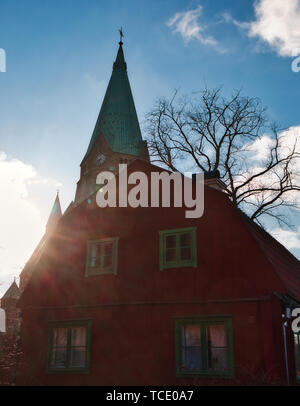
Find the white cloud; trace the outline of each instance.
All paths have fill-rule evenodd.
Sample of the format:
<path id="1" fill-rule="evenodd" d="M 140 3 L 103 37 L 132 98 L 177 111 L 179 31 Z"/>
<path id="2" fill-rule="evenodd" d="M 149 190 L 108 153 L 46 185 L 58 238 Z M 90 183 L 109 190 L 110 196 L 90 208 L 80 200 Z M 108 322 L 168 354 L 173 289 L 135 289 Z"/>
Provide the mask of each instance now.
<path id="1" fill-rule="evenodd" d="M 20 160 L 8 158 L 5 153 L 0 152 L 0 188 L 1 192 L 0 209 L 0 298 L 12 282 L 14 276 L 18 276 L 25 263 L 29 258 L 42 235 L 43 235 L 45 223 L 45 217 L 43 214 L 43 208 L 36 204 L 32 195 L 32 187 L 36 188 L 47 183 L 51 193 L 53 188 L 59 184 L 53 180 L 42 178 L 31 165 L 26 164 Z M 49 208 L 49 203 L 52 204 L 52 200 L 48 202 L 48 196 L 45 196 L 45 206 Z"/>
<path id="2" fill-rule="evenodd" d="M 225 21 L 226 22 L 231 23 L 239 27 L 239 28 L 248 29 L 250 28 L 250 23 L 246 22 L 241 22 L 236 20 L 232 17 L 230 13 L 226 12 L 225 11 L 222 15 L 222 16 Z"/>
<path id="3" fill-rule="evenodd" d="M 274 138 L 269 134 L 265 134 L 261 138 L 247 144 L 242 148 L 245 153 L 243 156 L 244 166 L 248 177 L 261 172 L 265 167 L 266 162 L 268 162 L 269 158 L 270 147 L 275 145 Z M 253 179 L 250 183 L 251 189 L 258 189 L 263 186 L 271 189 L 260 193 L 256 195 L 253 194 L 248 200 L 253 203 L 263 203 L 271 200 L 278 192 L 270 190 L 279 186 L 278 178 L 284 178 L 285 172 L 285 166 L 282 164 L 259 177 Z M 278 159 L 289 156 L 296 142 L 295 152 L 300 154 L 300 126 L 293 126 L 279 133 Z M 290 163 L 289 168 L 294 185 L 300 185 L 300 158 L 295 156 Z M 284 202 L 300 207 L 300 192 L 296 190 L 285 191 L 284 198 Z M 245 176 L 241 175 L 236 177 L 236 184 L 242 184 L 245 180 Z M 244 190 L 246 192 L 247 186 Z"/>
<path id="4" fill-rule="evenodd" d="M 300 227 L 298 227 L 297 231 L 281 230 L 283 229 L 278 228 L 271 230 L 270 231 L 271 234 L 283 245 L 288 249 L 300 249 Z"/>
<path id="5" fill-rule="evenodd" d="M 249 37 L 258 37 L 269 44 L 281 56 L 297 56 L 300 52 L 300 0 L 260 0 L 255 5 L 255 10 L 256 20 L 250 24 Z"/>
<path id="6" fill-rule="evenodd" d="M 251 22 L 240 22 L 231 17 L 230 13 L 224 13 L 223 16 L 226 22 L 230 22 L 242 28 L 247 30 L 249 37 L 258 38 L 264 43 L 271 47 L 279 56 L 297 56 L 300 52 L 300 0 L 257 0 L 254 4 L 255 20 Z"/>
<path id="7" fill-rule="evenodd" d="M 246 144 L 243 148 L 243 150 L 245 150 L 253 152 L 253 156 L 252 159 L 256 161 L 262 161 L 268 158 L 269 154 L 268 155 L 270 147 L 271 147 L 275 145 L 275 140 L 273 139 L 268 135 L 263 135 L 263 136 L 257 139 L 252 143 Z"/>
<path id="8" fill-rule="evenodd" d="M 197 8 L 188 11 L 175 13 L 167 22 L 167 26 L 173 30 L 173 33 L 179 33 L 182 37 L 186 45 L 190 41 L 194 39 L 200 41 L 202 44 L 212 46 L 220 52 L 227 52 L 219 47 L 217 42 L 212 36 L 208 36 L 204 34 L 205 28 L 204 24 L 199 22 L 199 17 L 201 16 L 203 7 L 199 5 Z"/>
<path id="9" fill-rule="evenodd" d="M 295 152 L 300 153 L 300 125 L 298 126 L 292 126 L 283 131 L 278 134 L 279 144 L 279 158 L 288 155 L 293 149 L 295 146 Z M 243 150 L 253 152 L 252 161 L 263 161 L 268 158 L 270 148 L 275 146 L 275 141 L 273 137 L 269 134 L 264 134 L 262 137 L 258 138 L 253 142 L 247 143 L 243 148 Z M 300 158 L 294 161 L 296 165 L 296 169 L 300 171 Z"/>

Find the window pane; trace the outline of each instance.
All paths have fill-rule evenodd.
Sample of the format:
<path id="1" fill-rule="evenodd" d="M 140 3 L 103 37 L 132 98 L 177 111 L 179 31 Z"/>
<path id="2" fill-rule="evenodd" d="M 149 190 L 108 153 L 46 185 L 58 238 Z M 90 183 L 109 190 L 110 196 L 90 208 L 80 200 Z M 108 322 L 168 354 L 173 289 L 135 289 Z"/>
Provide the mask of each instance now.
<path id="1" fill-rule="evenodd" d="M 71 359 L 70 366 L 73 367 L 81 368 L 85 367 L 86 361 L 86 347 L 73 347 L 71 350 Z"/>
<path id="2" fill-rule="evenodd" d="M 191 237 L 190 233 L 183 233 L 185 234 L 180 234 L 180 246 L 183 247 L 189 247 L 191 244 Z"/>
<path id="3" fill-rule="evenodd" d="M 113 243 L 104 243 L 104 255 L 112 255 L 113 249 Z"/>
<path id="4" fill-rule="evenodd" d="M 217 324 L 219 325 L 209 325 L 207 329 L 208 331 L 208 340 L 211 346 L 216 347 L 225 347 L 227 346 L 226 337 L 226 333 L 225 326 L 221 324 Z"/>
<path id="5" fill-rule="evenodd" d="M 167 235 L 166 238 L 166 246 L 167 250 L 169 248 L 176 248 L 176 235 Z"/>
<path id="6" fill-rule="evenodd" d="M 53 345 L 54 347 L 59 346 L 66 346 L 67 344 L 67 328 L 54 328 L 53 333 Z"/>
<path id="7" fill-rule="evenodd" d="M 182 344 L 183 342 L 182 351 L 182 369 L 201 369 L 202 367 L 201 346 L 200 348 L 201 340 L 201 332 L 200 325 L 187 325 L 182 328 Z"/>
<path id="8" fill-rule="evenodd" d="M 104 268 L 111 267 L 112 265 L 112 255 L 105 255 L 103 259 L 103 266 Z"/>
<path id="9" fill-rule="evenodd" d="M 182 364 L 181 368 L 184 369 L 189 370 L 198 370 L 202 369 L 201 348 L 202 347 L 183 347 L 182 350 Z"/>
<path id="10" fill-rule="evenodd" d="M 93 267 L 97 267 L 101 266 L 101 245 L 99 244 L 93 244 L 91 248 L 91 261 L 90 265 Z"/>
<path id="11" fill-rule="evenodd" d="M 167 249 L 166 252 L 166 262 L 175 262 L 176 260 L 176 249 Z"/>
<path id="12" fill-rule="evenodd" d="M 57 348 L 53 348 L 51 364 L 51 367 L 60 368 L 65 368 L 66 366 L 66 360 L 67 354 L 66 347 L 55 347 Z"/>
<path id="13" fill-rule="evenodd" d="M 72 327 L 71 344 L 73 346 L 85 346 L 86 344 L 86 327 L 82 327 Z"/>
<path id="14" fill-rule="evenodd" d="M 187 248 L 181 248 L 180 253 L 182 262 L 183 261 L 192 259 L 191 258 L 191 250 L 188 246 Z"/>
<path id="15" fill-rule="evenodd" d="M 53 331 L 53 343 L 52 350 L 51 367 L 60 368 L 65 368 L 66 366 L 67 348 L 67 328 L 54 328 Z"/>
<path id="16" fill-rule="evenodd" d="M 214 370 L 223 371 L 227 369 L 228 368 L 227 359 L 227 349 L 225 348 L 211 348 L 211 351 L 209 351 L 208 364 L 209 369 Z"/>
<path id="17" fill-rule="evenodd" d="M 183 342 L 185 346 L 200 346 L 201 342 L 201 332 L 200 325 L 187 325 L 183 327 Z"/>
<path id="18" fill-rule="evenodd" d="M 217 325 L 209 325 L 207 328 L 207 337 L 208 343 L 207 341 L 208 355 L 208 368 L 212 370 L 216 370 L 223 371 L 228 368 L 227 355 L 227 349 L 226 330 L 224 325 L 219 324 Z"/>

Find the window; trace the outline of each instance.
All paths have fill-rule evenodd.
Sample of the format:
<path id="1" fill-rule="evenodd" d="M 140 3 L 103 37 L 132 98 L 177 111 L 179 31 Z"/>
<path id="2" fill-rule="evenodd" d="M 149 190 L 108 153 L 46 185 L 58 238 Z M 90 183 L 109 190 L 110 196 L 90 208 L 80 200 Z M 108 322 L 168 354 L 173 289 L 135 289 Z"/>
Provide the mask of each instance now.
<path id="1" fill-rule="evenodd" d="M 296 379 L 299 384 L 300 380 L 300 333 L 294 333 L 294 347 L 295 361 L 296 375 Z"/>
<path id="2" fill-rule="evenodd" d="M 168 268 L 187 267 L 191 266 L 193 267 L 197 267 L 196 235 L 196 226 L 191 228 L 187 228 L 172 230 L 168 230 L 160 231 L 160 269 L 162 270 Z"/>
<path id="3" fill-rule="evenodd" d="M 65 322 L 51 322 L 49 328 L 49 341 L 48 364 L 48 372 L 88 372 L 89 364 L 90 331 L 90 321 L 71 321 Z"/>
<path id="4" fill-rule="evenodd" d="M 117 250 L 118 238 L 112 238 L 110 239 L 106 239 L 94 241 L 88 241 L 87 252 L 86 275 L 87 276 L 106 274 L 117 274 Z"/>
<path id="5" fill-rule="evenodd" d="M 184 318 L 176 319 L 175 323 L 176 347 L 176 370 L 178 376 L 198 375 L 215 376 L 225 376 L 232 377 L 234 365 L 233 360 L 232 322 L 230 317 L 226 316 L 222 317 L 216 317 Z"/>

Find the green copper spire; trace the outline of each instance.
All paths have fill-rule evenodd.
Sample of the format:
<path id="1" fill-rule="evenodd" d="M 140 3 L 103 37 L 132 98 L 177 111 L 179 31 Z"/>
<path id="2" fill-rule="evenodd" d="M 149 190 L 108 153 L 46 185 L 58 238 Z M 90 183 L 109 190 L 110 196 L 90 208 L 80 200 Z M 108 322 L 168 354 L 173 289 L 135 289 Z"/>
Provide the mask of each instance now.
<path id="1" fill-rule="evenodd" d="M 122 46 L 124 42 L 120 41 L 117 56 L 113 66 L 113 70 L 106 92 L 103 102 L 87 152 L 84 158 L 85 159 L 91 150 L 97 139 L 102 134 L 114 152 L 140 156 L 145 146 L 145 144 L 142 138 L 134 102 L 127 74 L 127 66 L 125 60 Z M 121 40 L 123 35 L 122 30 L 120 30 Z"/>
<path id="2" fill-rule="evenodd" d="M 47 231 L 52 230 L 56 225 L 58 221 L 62 216 L 62 214 L 60 202 L 59 198 L 59 194 L 57 191 L 57 195 L 53 206 L 49 217 L 47 223 L 46 227 Z"/>
<path id="3" fill-rule="evenodd" d="M 126 72 L 127 68 L 127 65 L 125 61 L 122 45 L 124 44 L 121 42 L 119 42 L 119 47 L 117 55 L 116 60 L 113 65 L 113 72 L 118 71 L 118 70 L 122 71 L 122 70 Z M 127 74 L 126 75 L 127 77 Z"/>

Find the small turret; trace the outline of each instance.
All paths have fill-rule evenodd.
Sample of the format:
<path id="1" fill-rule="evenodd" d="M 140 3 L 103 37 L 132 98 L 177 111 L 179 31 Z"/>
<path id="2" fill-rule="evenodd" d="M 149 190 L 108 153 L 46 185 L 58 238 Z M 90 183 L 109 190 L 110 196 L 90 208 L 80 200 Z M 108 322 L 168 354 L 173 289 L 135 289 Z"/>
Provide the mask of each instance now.
<path id="1" fill-rule="evenodd" d="M 3 296 L 1 300 L 1 303 L 3 303 L 3 300 L 8 299 L 19 299 L 20 295 L 20 291 L 15 281 L 14 279 L 14 281 L 10 286 Z"/>
<path id="2" fill-rule="evenodd" d="M 34 271 L 36 265 L 45 249 L 46 249 L 48 240 L 51 236 L 56 227 L 58 222 L 62 216 L 61 207 L 59 197 L 58 191 L 52 208 L 46 225 L 46 231 L 30 258 L 23 269 L 20 275 L 20 289 L 22 293 L 29 280 L 31 276 Z"/>
<path id="3" fill-rule="evenodd" d="M 19 311 L 17 307 L 17 303 L 20 296 L 20 290 L 15 281 L 10 285 L 10 286 L 1 299 L 1 307 L 5 312 L 5 332 L 9 332 L 13 331 L 16 326 L 18 322 L 19 316 Z"/>
<path id="4" fill-rule="evenodd" d="M 46 233 L 49 233 L 49 231 L 53 231 L 59 220 L 62 216 L 61 206 L 60 203 L 59 197 L 59 193 L 57 190 L 57 193 L 56 198 L 46 225 Z"/>
<path id="5" fill-rule="evenodd" d="M 18 301 L 20 297 L 20 290 L 16 283 L 15 279 L 14 281 L 5 293 L 1 300 L 0 325 L 0 384 L 9 385 L 15 385 L 15 381 L 17 365 L 17 358 L 19 350 L 19 342 L 18 340 L 20 332 L 20 310 L 18 307 Z"/>

